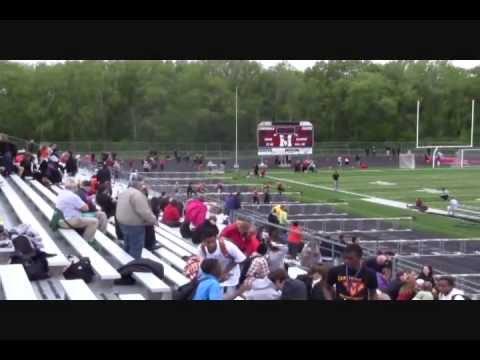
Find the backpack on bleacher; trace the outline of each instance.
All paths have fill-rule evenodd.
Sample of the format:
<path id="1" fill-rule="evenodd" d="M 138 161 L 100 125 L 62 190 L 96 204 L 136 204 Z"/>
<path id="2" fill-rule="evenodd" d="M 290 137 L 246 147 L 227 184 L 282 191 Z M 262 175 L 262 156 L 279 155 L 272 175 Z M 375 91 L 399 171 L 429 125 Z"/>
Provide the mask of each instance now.
<path id="1" fill-rule="evenodd" d="M 42 280 L 49 278 L 49 266 L 47 260 L 48 257 L 54 255 L 49 255 L 37 248 L 34 243 L 24 236 L 18 236 L 12 240 L 13 245 L 15 250 L 13 254 L 10 258 L 10 264 L 22 264 L 30 281 Z"/>
<path id="2" fill-rule="evenodd" d="M 70 256 L 69 259 L 71 261 L 71 265 L 64 271 L 63 275 L 66 280 L 82 279 L 86 284 L 90 283 L 93 279 L 95 274 L 88 257 L 83 257 L 79 259 L 74 259 L 76 258 Z"/>

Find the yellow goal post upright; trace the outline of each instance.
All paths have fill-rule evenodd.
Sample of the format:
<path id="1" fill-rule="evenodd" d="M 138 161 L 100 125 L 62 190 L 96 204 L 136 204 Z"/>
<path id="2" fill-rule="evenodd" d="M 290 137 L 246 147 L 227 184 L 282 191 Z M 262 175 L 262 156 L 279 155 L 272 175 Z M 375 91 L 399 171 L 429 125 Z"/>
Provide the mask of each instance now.
<path id="1" fill-rule="evenodd" d="M 461 167 L 463 167 L 463 149 L 472 149 L 474 146 L 474 128 L 475 106 L 475 100 L 472 100 L 471 111 L 471 129 L 470 144 L 452 145 L 441 145 L 437 144 L 425 145 L 420 145 L 419 141 L 420 133 L 420 115 L 421 103 L 419 99 L 417 102 L 417 115 L 416 138 L 416 149 L 434 149 L 433 153 L 431 158 L 432 168 L 436 168 L 436 157 L 439 149 L 443 148 L 446 149 L 460 149 L 461 158 L 460 161 Z"/>

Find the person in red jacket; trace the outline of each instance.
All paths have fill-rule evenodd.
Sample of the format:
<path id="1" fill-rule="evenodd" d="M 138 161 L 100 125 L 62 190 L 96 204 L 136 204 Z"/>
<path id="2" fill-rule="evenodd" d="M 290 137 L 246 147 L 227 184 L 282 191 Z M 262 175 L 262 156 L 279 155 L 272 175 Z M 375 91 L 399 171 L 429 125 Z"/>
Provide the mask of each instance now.
<path id="1" fill-rule="evenodd" d="M 178 207 L 176 203 L 176 200 L 171 200 L 167 205 L 164 210 L 163 212 L 162 223 L 170 227 L 180 227 L 181 224 L 180 221 L 181 216 Z"/>
<path id="2" fill-rule="evenodd" d="M 293 222 L 293 223 L 290 228 L 288 239 L 288 246 L 289 254 L 292 258 L 296 258 L 298 254 L 302 251 L 304 245 L 304 241 L 301 227 L 300 227 L 298 222 Z"/>
<path id="3" fill-rule="evenodd" d="M 249 236 L 250 224 L 244 221 L 239 220 L 232 224 L 231 224 L 224 228 L 220 235 L 220 238 L 225 238 L 229 240 L 235 244 L 243 253 L 246 253 L 247 248 L 247 244 L 249 240 Z"/>

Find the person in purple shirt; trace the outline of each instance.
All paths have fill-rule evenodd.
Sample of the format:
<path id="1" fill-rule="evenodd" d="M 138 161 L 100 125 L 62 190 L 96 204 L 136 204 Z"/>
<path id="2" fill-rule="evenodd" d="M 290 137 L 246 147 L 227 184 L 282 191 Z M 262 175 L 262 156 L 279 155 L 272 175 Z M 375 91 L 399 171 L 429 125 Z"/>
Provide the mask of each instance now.
<path id="1" fill-rule="evenodd" d="M 376 273 L 378 289 L 383 292 L 385 293 L 387 292 L 389 287 L 390 287 L 392 274 L 392 267 L 390 262 L 386 262 L 382 268 L 381 267 L 381 271 Z"/>

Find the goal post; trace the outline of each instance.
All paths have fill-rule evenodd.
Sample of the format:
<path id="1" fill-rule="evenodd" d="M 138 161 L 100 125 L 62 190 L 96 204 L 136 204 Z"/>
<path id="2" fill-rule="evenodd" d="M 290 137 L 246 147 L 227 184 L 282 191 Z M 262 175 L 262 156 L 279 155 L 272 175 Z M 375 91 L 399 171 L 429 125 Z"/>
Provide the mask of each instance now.
<path id="1" fill-rule="evenodd" d="M 432 168 L 435 168 L 437 163 L 440 165 L 440 157 L 437 158 L 437 154 L 440 149 L 446 149 L 450 150 L 455 149 L 459 149 L 459 153 L 457 153 L 457 159 L 453 163 L 449 161 L 449 165 L 458 166 L 463 168 L 464 164 L 464 154 L 463 150 L 473 149 L 474 145 L 474 129 L 475 107 L 475 100 L 472 100 L 471 105 L 471 117 L 470 140 L 470 144 L 446 144 L 442 145 L 438 144 L 420 145 L 420 119 L 421 103 L 419 99 L 417 102 L 416 137 L 416 149 L 433 149 L 433 155 L 431 159 Z"/>

